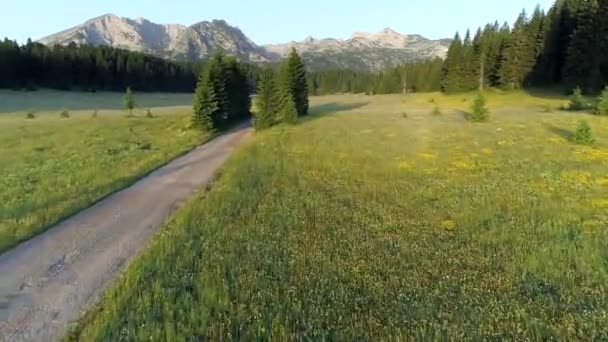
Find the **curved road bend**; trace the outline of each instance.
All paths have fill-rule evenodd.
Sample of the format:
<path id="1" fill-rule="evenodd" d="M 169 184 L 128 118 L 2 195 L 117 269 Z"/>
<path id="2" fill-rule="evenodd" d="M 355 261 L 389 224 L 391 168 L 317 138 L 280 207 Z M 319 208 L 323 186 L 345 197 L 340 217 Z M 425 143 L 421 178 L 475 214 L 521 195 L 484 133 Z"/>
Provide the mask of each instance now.
<path id="1" fill-rule="evenodd" d="M 241 126 L 218 137 L 160 168 L 128 188 L 114 194 L 53 227 L 44 233 L 0 255 L 0 341 L 50 341 L 60 339 L 65 332 L 69 323 L 79 318 L 81 312 L 95 302 L 104 288 L 147 243 L 166 218 L 186 199 L 203 186 L 209 183 L 216 172 L 243 138 L 250 132 L 249 126 Z"/>

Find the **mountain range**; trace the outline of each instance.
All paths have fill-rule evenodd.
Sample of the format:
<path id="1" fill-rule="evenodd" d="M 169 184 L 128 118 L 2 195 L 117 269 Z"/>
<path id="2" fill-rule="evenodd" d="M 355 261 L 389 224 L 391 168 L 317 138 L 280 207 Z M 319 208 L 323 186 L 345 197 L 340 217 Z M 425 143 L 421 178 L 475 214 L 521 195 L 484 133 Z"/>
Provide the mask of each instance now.
<path id="1" fill-rule="evenodd" d="M 143 18 L 131 19 L 111 14 L 107 14 L 90 20 L 80 25 L 40 39 L 39 42 L 46 45 L 66 45 L 73 42 L 77 44 L 106 45 L 146 53 L 173 60 L 186 61 L 205 59 L 215 50 L 221 50 L 242 60 L 255 63 L 276 62 L 283 58 L 293 46 L 300 52 L 310 69 L 349 68 L 363 70 L 379 70 L 386 67 L 407 62 L 445 56 L 450 43 L 450 39 L 432 40 L 419 35 L 405 35 L 388 28 L 376 33 L 357 32 L 348 39 L 337 39 L 333 38 L 317 39 L 310 37 L 300 42 L 293 41 L 285 44 L 257 45 L 239 29 L 222 20 L 203 21 L 190 26 L 175 24 L 157 24 Z"/>

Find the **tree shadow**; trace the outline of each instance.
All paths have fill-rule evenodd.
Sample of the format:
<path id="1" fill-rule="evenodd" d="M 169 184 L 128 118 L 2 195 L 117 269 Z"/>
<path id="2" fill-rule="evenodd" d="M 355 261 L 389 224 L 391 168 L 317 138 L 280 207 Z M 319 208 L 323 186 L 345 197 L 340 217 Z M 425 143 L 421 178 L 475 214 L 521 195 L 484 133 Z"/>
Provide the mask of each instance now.
<path id="1" fill-rule="evenodd" d="M 564 100 L 572 92 L 568 90 L 563 87 L 555 86 L 554 87 L 542 88 L 526 88 L 522 90 L 530 96 L 542 99 L 555 100 Z"/>
<path id="2" fill-rule="evenodd" d="M 309 115 L 316 116 L 347 111 L 356 109 L 361 108 L 369 104 L 369 102 L 342 103 L 337 103 L 333 102 L 331 103 L 326 103 L 312 106 L 309 110 Z"/>
<path id="3" fill-rule="evenodd" d="M 573 138 L 574 134 L 572 131 L 559 127 L 549 124 L 544 123 L 546 124 L 543 125 L 547 128 L 547 130 L 554 134 L 559 136 L 569 141 Z"/>

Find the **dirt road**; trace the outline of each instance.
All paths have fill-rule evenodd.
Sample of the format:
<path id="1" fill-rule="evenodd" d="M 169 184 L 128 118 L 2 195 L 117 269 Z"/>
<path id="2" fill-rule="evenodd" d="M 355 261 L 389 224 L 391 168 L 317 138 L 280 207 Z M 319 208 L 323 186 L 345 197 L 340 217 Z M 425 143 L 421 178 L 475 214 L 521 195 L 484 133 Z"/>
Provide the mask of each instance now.
<path id="1" fill-rule="evenodd" d="M 178 207 L 180 203 L 210 181 L 218 169 L 251 128 L 243 126 L 219 137 L 162 167 L 130 187 L 113 195 L 59 224 L 42 234 L 1 255 L 0 260 L 0 341 L 50 341 L 59 339 L 66 330 L 68 323 L 78 318 L 84 309 L 95 302 L 102 290 L 147 243 L 168 215 Z"/>

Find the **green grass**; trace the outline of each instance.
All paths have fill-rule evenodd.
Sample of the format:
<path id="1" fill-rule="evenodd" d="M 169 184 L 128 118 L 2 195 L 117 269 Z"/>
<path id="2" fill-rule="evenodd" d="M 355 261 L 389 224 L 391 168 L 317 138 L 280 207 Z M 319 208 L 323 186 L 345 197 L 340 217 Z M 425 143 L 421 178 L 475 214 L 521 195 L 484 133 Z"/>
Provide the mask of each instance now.
<path id="1" fill-rule="evenodd" d="M 608 339 L 608 295 L 608 120 L 583 114 L 561 112 L 543 113 L 539 103 L 562 104 L 566 98 L 541 99 L 522 94 L 494 94 L 487 96 L 492 115 L 489 122 L 480 126 L 465 121 L 462 112 L 472 101 L 462 102 L 462 95 L 453 97 L 431 94 L 410 96 L 404 104 L 402 96 L 334 96 L 314 99 L 312 110 L 316 114 L 293 127 L 279 126 L 257 135 L 228 162 L 213 189 L 190 201 L 162 230 L 145 253 L 118 279 L 97 308 L 86 314 L 66 339 L 87 341 L 150 340 L 446 340 L 525 340 L 599 340 Z M 594 147 L 578 146 L 567 141 L 583 115 L 598 138 Z M 435 105 L 442 107 L 443 117 L 433 117 L 428 114 Z"/>
<path id="2" fill-rule="evenodd" d="M 93 109 L 70 111 L 69 117 L 61 116 L 62 109 L 35 112 L 35 118 L 27 119 L 25 111 L 0 115 L 0 204 L 0 253 L 42 231 L 51 225 L 121 188 L 125 187 L 143 175 L 200 143 L 204 137 L 189 128 L 188 108 L 178 107 L 154 109 L 155 118 L 146 118 L 142 110 L 136 118 L 125 118 L 123 111 L 99 110 L 97 118 L 93 118 Z M 72 96 L 74 102 L 87 102 L 77 93 L 65 93 L 62 97 Z M 53 101 L 46 97 L 38 102 Z"/>

